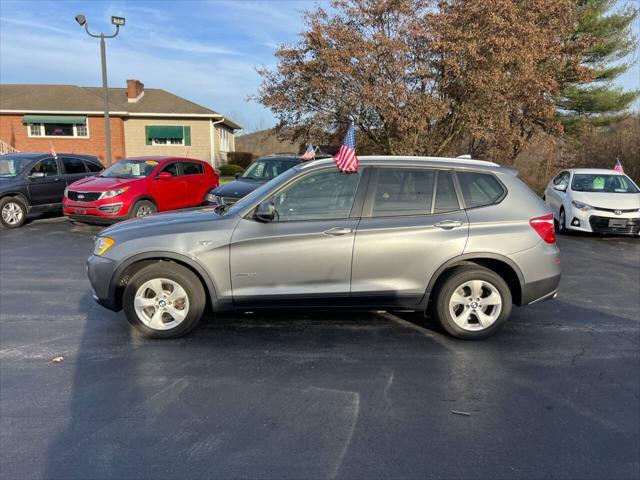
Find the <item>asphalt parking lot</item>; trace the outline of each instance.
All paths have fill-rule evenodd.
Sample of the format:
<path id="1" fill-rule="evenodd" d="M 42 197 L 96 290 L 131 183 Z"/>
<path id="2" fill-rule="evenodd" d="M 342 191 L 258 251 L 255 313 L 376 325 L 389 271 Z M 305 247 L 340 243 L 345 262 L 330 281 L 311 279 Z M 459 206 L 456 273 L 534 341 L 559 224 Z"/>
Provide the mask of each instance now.
<path id="1" fill-rule="evenodd" d="M 640 478 L 640 239 L 573 236 L 559 238 L 564 274 L 557 300 L 515 310 L 510 322 L 500 334 L 481 343 L 452 340 L 418 315 L 371 312 L 343 314 L 309 313 L 240 314 L 209 318 L 187 338 L 168 341 L 147 340 L 132 332 L 123 316 L 94 305 L 84 267 L 97 227 L 76 226 L 56 217 L 37 220 L 16 231 L 0 230 L 0 476 L 5 479 L 52 478 L 493 478 Z M 56 355 L 65 357 L 62 363 L 50 362 Z"/>

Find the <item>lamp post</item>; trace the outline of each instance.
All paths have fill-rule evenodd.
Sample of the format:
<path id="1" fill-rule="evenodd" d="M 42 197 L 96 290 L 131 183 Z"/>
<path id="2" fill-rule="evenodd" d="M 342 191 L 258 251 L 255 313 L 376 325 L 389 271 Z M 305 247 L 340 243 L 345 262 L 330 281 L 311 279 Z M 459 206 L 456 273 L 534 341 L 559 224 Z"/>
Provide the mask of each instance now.
<path id="1" fill-rule="evenodd" d="M 120 26 L 125 26 L 125 18 L 112 16 L 110 21 L 116 28 L 115 32 L 111 35 L 106 35 L 102 33 L 98 34 L 91 33 L 88 28 L 88 23 L 85 16 L 81 14 L 74 17 L 77 23 L 85 28 L 86 33 L 93 38 L 100 38 L 101 62 L 104 106 L 105 132 L 106 152 L 106 163 L 111 165 L 111 147 L 109 109 L 109 100 L 107 76 L 106 63 L 106 53 L 105 38 L 113 38 L 118 35 Z"/>

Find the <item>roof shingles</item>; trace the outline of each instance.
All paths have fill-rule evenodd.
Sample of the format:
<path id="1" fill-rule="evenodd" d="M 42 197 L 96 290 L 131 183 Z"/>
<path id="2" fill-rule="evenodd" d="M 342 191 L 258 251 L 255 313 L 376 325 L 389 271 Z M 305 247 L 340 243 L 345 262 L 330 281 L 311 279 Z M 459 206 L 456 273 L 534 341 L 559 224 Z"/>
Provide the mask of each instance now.
<path id="1" fill-rule="evenodd" d="M 79 113 L 102 112 L 103 108 L 102 88 L 96 87 L 83 87 L 71 85 L 12 84 L 0 85 L 0 111 L 31 112 L 75 112 Z M 142 97 L 137 102 L 128 102 L 126 88 L 109 88 L 109 112 L 114 115 L 123 114 L 164 114 L 169 118 L 173 115 L 209 115 L 216 118 L 223 117 L 218 113 L 161 89 L 145 89 Z M 234 128 L 242 128 L 231 120 L 226 118 L 224 123 Z"/>

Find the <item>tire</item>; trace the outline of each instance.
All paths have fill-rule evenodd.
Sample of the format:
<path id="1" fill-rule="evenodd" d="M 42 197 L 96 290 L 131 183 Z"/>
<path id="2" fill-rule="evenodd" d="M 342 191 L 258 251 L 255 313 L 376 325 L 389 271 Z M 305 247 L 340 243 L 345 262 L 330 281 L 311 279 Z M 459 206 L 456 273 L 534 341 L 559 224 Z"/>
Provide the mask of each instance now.
<path id="1" fill-rule="evenodd" d="M 146 200 L 139 200 L 134 204 L 129 213 L 129 218 L 141 218 L 152 214 L 157 213 L 157 206 L 152 201 Z"/>
<path id="2" fill-rule="evenodd" d="M 152 338 L 176 338 L 187 334 L 199 323 L 206 304 L 206 296 L 204 288 L 199 278 L 189 269 L 173 262 L 160 261 L 141 269 L 131 279 L 125 288 L 123 296 L 123 308 L 130 324 L 146 336 Z M 175 291 L 176 296 L 172 297 Z"/>
<path id="3" fill-rule="evenodd" d="M 567 233 L 566 222 L 566 214 L 564 208 L 561 208 L 559 213 L 558 228 L 558 233 L 561 234 L 565 234 Z"/>
<path id="4" fill-rule="evenodd" d="M 0 200 L 0 223 L 7 228 L 16 228 L 20 227 L 25 223 L 27 214 L 27 208 L 23 201 L 16 197 L 5 197 Z"/>
<path id="5" fill-rule="evenodd" d="M 467 340 L 475 340 L 490 337 L 501 329 L 510 315 L 512 307 L 512 297 L 510 289 L 502 277 L 493 271 L 480 267 L 472 266 L 455 269 L 443 282 L 436 291 L 436 297 L 433 301 L 435 318 L 448 333 L 454 337 Z M 488 305 L 485 301 L 493 302 Z M 455 303 L 462 300 L 465 302 Z"/>

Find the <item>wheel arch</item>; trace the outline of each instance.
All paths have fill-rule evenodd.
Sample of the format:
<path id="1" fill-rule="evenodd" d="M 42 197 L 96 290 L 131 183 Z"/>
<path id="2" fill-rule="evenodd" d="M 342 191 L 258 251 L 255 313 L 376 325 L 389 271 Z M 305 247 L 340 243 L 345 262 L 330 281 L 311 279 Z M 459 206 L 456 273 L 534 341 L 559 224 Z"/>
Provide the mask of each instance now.
<path id="1" fill-rule="evenodd" d="M 122 299 L 125 288 L 133 275 L 143 268 L 149 265 L 160 262 L 172 262 L 180 265 L 188 269 L 194 273 L 202 284 L 207 295 L 207 306 L 212 307 L 217 301 L 217 296 L 215 286 L 212 279 L 203 267 L 195 260 L 187 256 L 175 252 L 163 251 L 157 251 L 155 252 L 147 252 L 131 256 L 121 263 L 119 267 L 114 272 L 110 281 L 109 294 L 117 310 L 122 309 Z"/>
<path id="2" fill-rule="evenodd" d="M 13 192 L 3 192 L 0 196 L 0 200 L 1 200 L 8 197 L 13 198 L 18 198 L 25 206 L 28 212 L 32 208 L 28 199 L 24 194 L 20 192 L 15 191 Z"/>
<path id="3" fill-rule="evenodd" d="M 483 267 L 495 272 L 503 278 L 509 287 L 511 292 L 514 304 L 520 305 L 522 301 L 522 294 L 524 282 L 524 277 L 521 271 L 515 262 L 502 255 L 488 252 L 486 253 L 479 253 L 465 254 L 451 259 L 440 266 L 430 280 L 421 304 L 422 308 L 426 309 L 428 305 L 431 294 L 435 291 L 440 283 L 445 280 L 454 269 L 465 266 L 478 266 Z"/>

